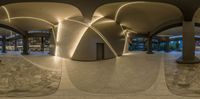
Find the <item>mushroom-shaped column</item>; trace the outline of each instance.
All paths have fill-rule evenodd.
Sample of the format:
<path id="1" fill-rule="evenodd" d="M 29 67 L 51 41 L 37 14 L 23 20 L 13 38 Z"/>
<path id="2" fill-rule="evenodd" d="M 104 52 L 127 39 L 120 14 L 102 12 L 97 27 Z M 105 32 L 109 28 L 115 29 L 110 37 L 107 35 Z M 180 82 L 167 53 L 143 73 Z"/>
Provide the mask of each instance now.
<path id="1" fill-rule="evenodd" d="M 6 53 L 6 36 L 4 34 L 2 37 L 2 53 Z"/>
<path id="2" fill-rule="evenodd" d="M 147 54 L 153 54 L 152 47 L 152 36 L 149 36 L 147 40 Z"/>
<path id="3" fill-rule="evenodd" d="M 183 34 L 182 32 L 183 40 L 183 45 L 182 58 L 181 56 L 178 60 L 177 58 L 177 63 L 188 64 L 200 63 L 200 60 L 196 57 L 195 56 L 195 33 L 194 22 L 192 21 L 184 21 L 183 24 Z"/>
<path id="4" fill-rule="evenodd" d="M 23 41 L 23 50 L 22 54 L 24 55 L 28 55 L 29 53 L 29 45 L 28 36 L 24 35 L 26 36 L 22 36 L 23 38 L 22 37 Z"/>

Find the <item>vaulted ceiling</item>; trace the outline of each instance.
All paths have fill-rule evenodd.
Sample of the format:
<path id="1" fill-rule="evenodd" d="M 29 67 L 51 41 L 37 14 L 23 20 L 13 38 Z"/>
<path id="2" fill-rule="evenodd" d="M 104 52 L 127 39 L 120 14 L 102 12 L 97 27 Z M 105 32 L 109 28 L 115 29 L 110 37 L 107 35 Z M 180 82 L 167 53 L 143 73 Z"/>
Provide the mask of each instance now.
<path id="1" fill-rule="evenodd" d="M 196 0 L 192 3 L 187 1 L 188 0 L 183 0 L 182 3 L 178 0 L 171 1 L 163 0 L 151 0 L 143 1 L 139 0 L 130 2 L 130 0 L 123 0 L 124 2 L 117 0 L 102 1 L 96 0 L 92 1 L 88 0 L 83 2 L 84 1 L 74 0 L 31 0 L 36 2 L 30 2 L 30 0 L 9 0 L 5 1 L 0 1 L 0 5 L 2 5 L 0 9 L 0 20 L 8 22 L 14 25 L 20 29 L 24 31 L 35 30 L 39 30 L 50 29 L 53 27 L 58 25 L 58 22 L 68 18 L 75 17 L 84 17 L 85 19 L 90 21 L 90 15 L 95 21 L 95 17 L 105 17 L 115 21 L 118 24 L 126 27 L 137 33 L 147 33 L 152 31 L 164 23 L 173 20 L 182 20 L 186 17 L 184 12 L 190 12 L 194 9 L 197 9 L 200 2 Z M 200 23 L 200 10 L 197 10 L 197 12 L 195 15 L 195 21 Z M 184 11 L 183 7 L 190 9 Z M 51 1 L 49 2 L 43 2 L 45 1 Z M 186 6 L 194 4 L 192 6 Z M 196 11 L 196 10 L 192 12 L 194 13 Z"/>
<path id="2" fill-rule="evenodd" d="M 69 17 L 77 16 L 81 16 L 82 15 L 80 11 L 75 7 L 71 5 L 67 4 L 59 3 L 49 3 L 45 2 L 47 3 L 20 3 L 5 5 L 1 7 L 0 12 L 4 13 L 0 15 L 0 19 L 1 21 L 5 21 L 11 23 L 16 26 L 25 31 L 38 29 L 50 29 L 52 26 L 57 25 L 60 20 L 64 20 L 64 18 Z"/>
<path id="3" fill-rule="evenodd" d="M 138 33 L 145 33 L 153 31 L 154 29 L 163 23 L 171 20 L 178 19 L 182 19 L 182 14 L 180 10 L 176 7 L 168 4 L 159 3 L 143 2 L 133 2 L 129 3 L 127 2 L 125 3 L 118 3 L 105 5 L 96 10 L 95 14 L 94 15 L 96 16 L 100 14 L 100 15 L 105 16 L 117 21 L 118 23 L 122 25 L 130 28 L 134 31 Z"/>

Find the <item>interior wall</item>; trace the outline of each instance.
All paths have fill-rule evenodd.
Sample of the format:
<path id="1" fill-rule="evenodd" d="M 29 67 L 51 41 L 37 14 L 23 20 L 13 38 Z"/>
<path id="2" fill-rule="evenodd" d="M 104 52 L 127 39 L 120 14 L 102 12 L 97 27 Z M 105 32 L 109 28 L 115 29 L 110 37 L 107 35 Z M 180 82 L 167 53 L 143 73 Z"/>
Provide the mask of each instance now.
<path id="1" fill-rule="evenodd" d="M 93 30 L 85 25 L 73 21 L 67 20 L 66 20 L 62 22 L 61 23 L 58 28 L 57 36 L 57 40 L 56 55 L 64 58 L 70 58 L 74 60 L 85 61 L 95 61 L 96 59 L 96 43 L 104 43 L 105 46 L 104 51 L 105 51 L 104 56 L 105 59 L 115 58 L 116 57 L 113 53 L 110 48 L 100 36 Z M 123 51 L 124 43 L 124 39 L 122 35 L 121 34 L 122 31 L 120 26 L 115 23 L 114 21 L 110 21 L 104 22 L 106 20 L 101 20 L 97 22 L 92 26 L 97 30 L 104 36 L 111 45 L 112 47 L 119 56 L 122 55 Z M 84 23 L 84 22 L 85 21 L 81 22 Z"/>
<path id="2" fill-rule="evenodd" d="M 108 41 L 110 43 L 117 54 L 119 56 L 121 56 L 123 53 L 125 41 L 125 34 L 121 34 L 123 33 L 123 31 L 120 25 L 115 22 L 115 21 L 111 19 L 104 18 L 98 21 L 94 24 L 92 25 L 99 30 Z"/>
<path id="3" fill-rule="evenodd" d="M 96 59 L 96 52 L 97 54 L 96 49 L 97 51 L 96 47 L 96 43 L 104 43 L 104 58 L 107 59 L 113 58 L 115 57 L 111 50 L 110 49 L 105 43 L 92 29 L 88 29 L 83 37 L 80 42 L 72 58 L 74 60 L 89 61 L 95 61 Z"/>

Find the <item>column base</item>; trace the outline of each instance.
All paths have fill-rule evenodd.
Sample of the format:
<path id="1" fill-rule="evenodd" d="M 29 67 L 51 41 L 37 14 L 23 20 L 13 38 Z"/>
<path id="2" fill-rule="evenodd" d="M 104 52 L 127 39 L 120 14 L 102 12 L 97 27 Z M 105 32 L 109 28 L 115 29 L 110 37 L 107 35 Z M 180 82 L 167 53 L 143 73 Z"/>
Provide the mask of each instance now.
<path id="1" fill-rule="evenodd" d="M 195 58 L 194 60 L 190 60 L 186 61 L 183 60 L 183 57 L 178 58 L 176 61 L 178 64 L 196 64 L 200 63 L 200 59 L 196 57 Z"/>
<path id="2" fill-rule="evenodd" d="M 152 51 L 147 51 L 147 54 L 154 54 L 154 52 Z"/>
<path id="3" fill-rule="evenodd" d="M 29 55 L 29 53 L 21 53 L 21 55 Z"/>

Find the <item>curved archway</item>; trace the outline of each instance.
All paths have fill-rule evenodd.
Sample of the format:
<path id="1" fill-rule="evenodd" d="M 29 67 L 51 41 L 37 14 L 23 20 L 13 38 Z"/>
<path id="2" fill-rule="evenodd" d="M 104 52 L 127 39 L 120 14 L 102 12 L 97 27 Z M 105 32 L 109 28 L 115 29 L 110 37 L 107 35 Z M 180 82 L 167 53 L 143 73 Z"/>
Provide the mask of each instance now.
<path id="1" fill-rule="evenodd" d="M 9 23 L 4 22 L 0 22 L 0 27 L 10 30 L 14 31 L 14 32 L 18 33 L 23 36 L 26 36 L 27 35 L 26 32 L 25 32 L 13 25 Z"/>

